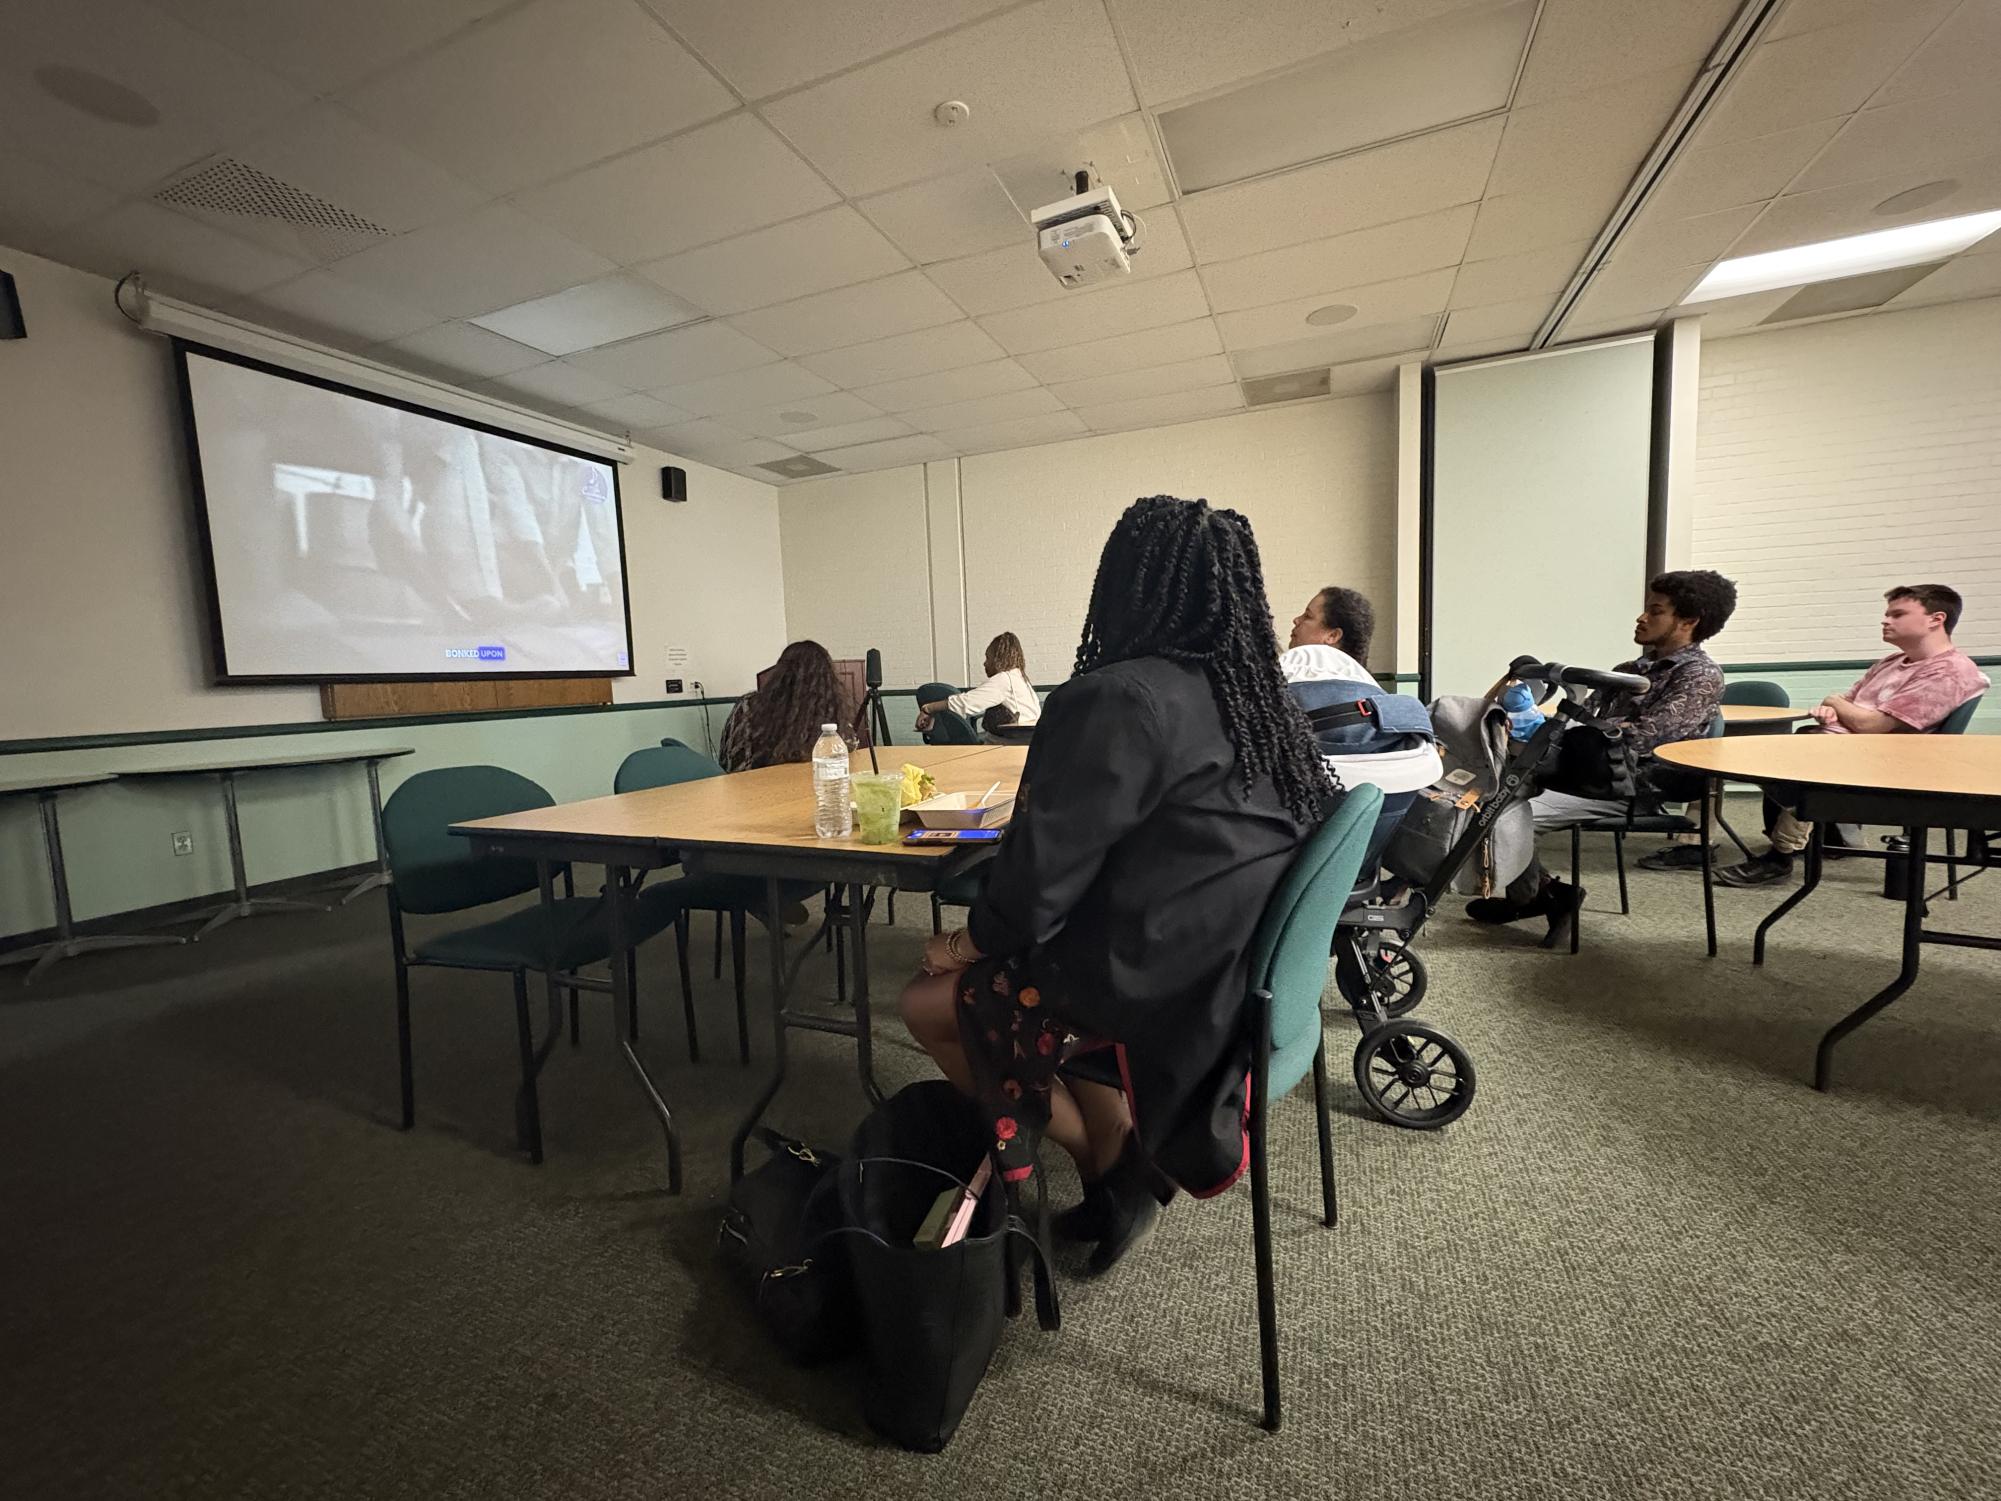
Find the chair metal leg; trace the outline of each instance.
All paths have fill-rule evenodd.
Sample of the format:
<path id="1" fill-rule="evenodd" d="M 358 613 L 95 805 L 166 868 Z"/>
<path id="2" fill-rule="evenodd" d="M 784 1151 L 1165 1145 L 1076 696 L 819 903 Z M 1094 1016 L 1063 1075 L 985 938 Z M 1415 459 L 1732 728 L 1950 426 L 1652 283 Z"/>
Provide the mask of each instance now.
<path id="1" fill-rule="evenodd" d="M 683 1003 L 689 1061 L 696 1064 L 700 1060 L 696 1013 L 693 1000 L 689 953 L 691 938 L 691 926 L 688 911 L 684 908 L 677 911 L 674 924 L 677 964 Z"/>
<path id="2" fill-rule="evenodd" d="M 559 1018 L 562 1004 L 562 989 L 555 970 L 545 972 L 547 996 L 552 1018 Z M 580 1045 L 580 1031 L 578 993 L 572 990 L 570 998 L 569 1038 L 572 1048 Z"/>
<path id="3" fill-rule="evenodd" d="M 715 915 L 713 954 L 713 978 L 720 980 L 722 973 L 723 934 L 725 915 L 722 911 L 718 910 Z"/>
<path id="4" fill-rule="evenodd" d="M 886 911 L 886 925 L 894 926 L 896 920 L 895 913 L 896 891 L 892 887 L 887 894 Z"/>
<path id="5" fill-rule="evenodd" d="M 836 921 L 833 926 L 837 1003 L 844 1008 L 848 1002 L 847 947 L 847 923 Z M 853 914 L 843 914 L 851 918 Z"/>
<path id="6" fill-rule="evenodd" d="M 934 893 L 930 898 L 932 926 L 932 932 L 934 936 L 942 934 L 942 903 L 939 897 Z"/>
<path id="7" fill-rule="evenodd" d="M 1947 829 L 1945 833 L 1945 859 L 1948 873 L 1947 900 L 1958 901 L 1958 889 L 1957 830 Z"/>
<path id="8" fill-rule="evenodd" d="M 740 1063 L 747 1068 L 750 1062 L 750 1044 L 747 1008 L 746 971 L 747 913 L 739 907 L 730 913 L 731 943 L 736 1011 L 739 1040 Z"/>
<path id="9" fill-rule="evenodd" d="M 1700 835 L 1702 854 L 1702 877 L 1704 910 L 1708 957 L 1716 957 L 1718 953 L 1714 891 L 1715 862 L 1712 841 L 1712 796 L 1706 793 L 1701 802 Z"/>
<path id="10" fill-rule="evenodd" d="M 401 1129 L 408 1131 L 414 1127 L 414 1097 L 409 972 L 399 953 L 396 960 L 395 969 L 401 1115 Z"/>
<path id="11" fill-rule="evenodd" d="M 1630 915 L 1630 907 L 1626 866 L 1624 858 L 1624 833 L 1614 832 L 1615 859 L 1619 886 L 1621 915 Z"/>
<path id="12" fill-rule="evenodd" d="M 537 1080 L 538 1065 L 528 998 L 527 975 L 526 970 L 514 970 L 513 978 L 521 1068 L 520 1104 L 521 1144 L 528 1152 L 532 1162 L 538 1166 L 544 1161 Z"/>
<path id="13" fill-rule="evenodd" d="M 1573 825 L 1571 829 L 1571 884 L 1574 889 L 1580 887 L 1581 857 L 1581 828 Z M 1580 952 L 1582 903 L 1578 902 L 1575 907 L 1570 925 L 1569 952 L 1573 957 Z"/>
<path id="14" fill-rule="evenodd" d="M 1329 1090 L 1326 1067 L 1326 1046 L 1323 1034 L 1314 1056 L 1313 1065 L 1314 1096 L 1323 1200 L 1323 1225 L 1332 1228 L 1338 1223 L 1338 1208 L 1331 1128 Z"/>
<path id="15" fill-rule="evenodd" d="M 1271 1242 L 1271 1212 L 1266 1151 L 1267 1090 L 1270 1055 L 1269 1000 L 1254 1008 L 1254 1042 L 1249 1125 L 1252 1210 L 1263 1403 L 1262 1426 L 1268 1431 L 1277 1432 L 1282 1422 L 1273 1254 Z"/>

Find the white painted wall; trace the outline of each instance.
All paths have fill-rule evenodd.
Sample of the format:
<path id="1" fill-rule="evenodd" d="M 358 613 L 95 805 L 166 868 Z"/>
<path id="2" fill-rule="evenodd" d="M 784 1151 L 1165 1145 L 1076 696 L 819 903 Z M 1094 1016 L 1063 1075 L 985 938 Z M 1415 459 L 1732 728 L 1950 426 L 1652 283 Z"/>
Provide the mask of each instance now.
<path id="1" fill-rule="evenodd" d="M 912 468 L 810 482 L 785 489 L 781 501 L 788 617 L 797 634 L 815 634 L 841 656 L 875 645 L 884 649 L 886 680 L 904 686 L 938 675 L 957 682 L 965 668 L 949 654 L 957 631 L 973 671 L 989 638 L 1005 629 L 1021 635 L 1035 681 L 1058 682 L 1070 673 L 1100 549 L 1119 513 L 1137 497 L 1164 492 L 1243 511 L 1256 532 L 1282 640 L 1297 609 L 1322 586 L 1340 584 L 1360 589 L 1377 604 L 1379 627 L 1372 663 L 1394 671 L 1397 440 L 1392 396 L 1386 392 L 970 457 L 957 461 L 957 536 L 941 535 L 955 515 L 946 463 Z M 952 589 L 928 589 L 926 573 L 950 581 L 959 551 L 964 559 L 964 625 Z"/>
<path id="2" fill-rule="evenodd" d="M 6 645 L 5 691 L 0 693 L 0 740 L 317 720 L 321 711 L 316 687 L 214 688 L 207 683 L 202 647 L 204 609 L 170 356 L 166 341 L 139 331 L 114 310 L 109 280 L 8 251 L 4 262 L 17 279 L 30 337 L 0 345 L 0 617 Z M 776 494 L 768 485 L 691 463 L 687 505 L 660 501 L 658 468 L 673 458 L 642 449 L 621 475 L 635 638 L 635 675 L 614 682 L 620 702 L 661 698 L 669 644 L 691 650 L 691 672 L 715 692 L 737 692 L 786 641 Z"/>
<path id="3" fill-rule="evenodd" d="M 1884 589 L 1901 583 L 1944 582 L 1968 600 L 1957 642 L 1975 655 L 2001 653 L 2001 298 L 1849 318 L 1704 342 L 1691 561 L 1735 578 L 1741 605 L 1721 643 L 1726 660 L 1748 662 L 1873 658 L 1882 651 L 1877 629 Z"/>

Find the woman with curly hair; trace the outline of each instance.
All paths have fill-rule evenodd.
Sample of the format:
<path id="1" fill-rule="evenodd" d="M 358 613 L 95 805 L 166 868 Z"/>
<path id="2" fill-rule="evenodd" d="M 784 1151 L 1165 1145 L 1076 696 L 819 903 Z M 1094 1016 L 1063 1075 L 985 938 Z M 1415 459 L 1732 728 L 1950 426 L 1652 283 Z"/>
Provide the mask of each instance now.
<path id="1" fill-rule="evenodd" d="M 1073 676 L 1049 696 L 1024 770 L 1021 801 L 965 929 L 933 938 L 901 1004 L 913 1035 L 992 1123 L 997 1164 L 1010 1182 L 1027 1178 L 1045 1132 L 1076 1158 L 1086 1200 L 1057 1221 L 1064 1234 L 1096 1242 L 1091 1270 L 1105 1271 L 1150 1228 L 1176 1183 L 1203 1197 L 1227 1187 L 1243 1170 L 1247 1045 L 1243 1015 L 1251 938 L 1304 833 L 1320 819 L 1332 787 L 1306 721 L 1286 689 L 1256 544 L 1242 515 L 1166 496 L 1139 500 L 1121 516 L 1102 552 Z"/>
<path id="2" fill-rule="evenodd" d="M 724 726 L 718 760 L 730 772 L 811 760 L 813 746 L 824 724 L 834 723 L 852 737 L 857 706 L 847 700 L 830 654 L 816 641 L 804 640 L 788 644 L 759 688 L 739 698 Z"/>

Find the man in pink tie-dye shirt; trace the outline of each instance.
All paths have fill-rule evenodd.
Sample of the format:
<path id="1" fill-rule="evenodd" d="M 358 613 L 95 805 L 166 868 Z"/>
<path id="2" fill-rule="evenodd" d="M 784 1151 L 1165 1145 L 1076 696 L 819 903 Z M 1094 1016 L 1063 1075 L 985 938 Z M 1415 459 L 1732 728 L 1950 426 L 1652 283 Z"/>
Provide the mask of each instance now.
<path id="1" fill-rule="evenodd" d="M 1986 692 L 1991 681 L 1950 638 L 1962 611 L 1961 595 L 1945 585 L 1922 584 L 1896 587 L 1887 593 L 1881 638 L 1896 650 L 1874 664 L 1848 692 L 1828 695 L 1812 712 L 1821 731 L 1840 734 L 1921 733 L 1934 730 L 1953 710 Z M 1735 887 L 1764 884 L 1789 877 L 1795 855 L 1806 846 L 1812 829 L 1788 807 L 1784 788 L 1773 787 L 1765 798 L 1769 852 L 1717 873 L 1717 879 Z"/>

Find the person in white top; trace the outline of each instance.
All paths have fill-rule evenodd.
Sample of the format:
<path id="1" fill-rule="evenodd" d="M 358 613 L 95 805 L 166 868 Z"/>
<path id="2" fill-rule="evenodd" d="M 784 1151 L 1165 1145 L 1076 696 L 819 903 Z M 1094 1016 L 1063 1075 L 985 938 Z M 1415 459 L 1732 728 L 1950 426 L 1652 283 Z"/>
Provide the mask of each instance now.
<path id="1" fill-rule="evenodd" d="M 976 722 L 990 733 L 1003 726 L 1029 726 L 1039 722 L 1040 701 L 1026 674 L 1024 651 L 1016 634 L 1004 631 L 987 645 L 984 661 L 985 680 L 975 687 L 933 702 L 921 704 L 915 727 L 921 732 L 931 727 L 932 715 L 945 708 Z"/>
<path id="2" fill-rule="evenodd" d="M 1366 664 L 1374 623 L 1372 605 L 1356 591 L 1331 585 L 1317 593 L 1292 623 L 1288 648 L 1279 659 L 1287 683 L 1333 679 L 1354 680 L 1374 685 L 1376 680 Z"/>

